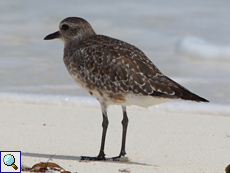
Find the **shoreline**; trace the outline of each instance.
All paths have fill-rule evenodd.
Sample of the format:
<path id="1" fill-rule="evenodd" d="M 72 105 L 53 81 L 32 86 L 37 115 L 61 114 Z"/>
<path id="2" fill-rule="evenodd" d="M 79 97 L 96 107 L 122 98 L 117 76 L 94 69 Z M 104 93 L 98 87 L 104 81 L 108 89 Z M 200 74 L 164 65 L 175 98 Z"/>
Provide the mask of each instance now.
<path id="1" fill-rule="evenodd" d="M 99 108 L 100 106 L 99 102 L 94 98 L 90 96 L 80 96 L 58 95 L 40 94 L 18 93 L 14 93 L 0 92 L 0 102 L 18 103 L 25 104 L 44 105 L 61 106 L 78 107 L 95 108 Z M 230 117 L 230 104 L 222 104 L 210 102 L 209 103 L 186 101 L 177 101 L 173 101 L 153 106 L 147 108 L 143 108 L 138 106 L 128 106 L 128 109 L 138 111 L 153 111 L 161 113 L 170 113 L 199 114 L 219 116 L 225 116 Z M 120 109 L 120 106 L 114 105 L 116 106 L 109 106 L 110 109 Z"/>

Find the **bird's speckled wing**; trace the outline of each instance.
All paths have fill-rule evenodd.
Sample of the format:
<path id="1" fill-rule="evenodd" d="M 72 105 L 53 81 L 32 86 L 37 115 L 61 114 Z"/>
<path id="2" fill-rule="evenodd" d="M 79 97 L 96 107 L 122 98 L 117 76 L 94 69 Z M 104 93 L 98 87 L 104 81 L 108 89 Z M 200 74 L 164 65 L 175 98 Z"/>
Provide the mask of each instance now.
<path id="1" fill-rule="evenodd" d="M 146 56 L 143 52 L 136 47 L 122 41 L 118 40 L 105 36 L 96 35 L 88 40 L 84 40 L 84 42 L 78 44 L 78 48 L 73 57 L 76 65 L 77 65 L 76 69 L 81 79 L 79 80 L 84 80 L 87 84 L 87 88 L 95 87 L 99 89 L 105 90 L 112 93 L 132 93 L 145 96 L 150 95 L 156 97 L 172 98 L 177 99 L 181 98 L 186 100 L 190 100 L 201 101 L 202 98 L 192 93 L 185 88 L 180 85 L 167 77 L 161 73 L 158 69 Z"/>

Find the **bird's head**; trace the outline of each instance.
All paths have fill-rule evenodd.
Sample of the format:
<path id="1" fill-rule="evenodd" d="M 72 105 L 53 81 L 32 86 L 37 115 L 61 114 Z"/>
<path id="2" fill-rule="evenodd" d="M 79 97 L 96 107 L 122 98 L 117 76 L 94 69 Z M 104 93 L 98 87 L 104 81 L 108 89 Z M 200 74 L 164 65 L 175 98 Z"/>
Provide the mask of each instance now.
<path id="1" fill-rule="evenodd" d="M 63 40 L 64 43 L 66 43 L 71 40 L 81 41 L 82 40 L 88 37 L 96 34 L 90 24 L 85 20 L 81 18 L 75 17 L 68 17 L 60 22 L 59 27 L 59 31 L 53 33 L 48 35 L 44 38 L 44 40 L 48 40 L 58 38 L 62 40 Z"/>

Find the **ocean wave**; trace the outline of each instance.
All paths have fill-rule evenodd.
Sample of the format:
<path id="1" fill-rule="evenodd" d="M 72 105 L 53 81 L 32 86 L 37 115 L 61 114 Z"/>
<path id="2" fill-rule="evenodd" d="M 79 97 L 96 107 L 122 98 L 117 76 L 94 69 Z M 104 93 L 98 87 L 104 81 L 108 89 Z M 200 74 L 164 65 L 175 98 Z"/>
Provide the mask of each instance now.
<path id="1" fill-rule="evenodd" d="M 95 108 L 100 107 L 99 103 L 95 98 L 86 96 L 79 96 L 57 95 L 50 95 L 38 94 L 18 93 L 0 92 L 0 101 L 4 102 L 25 103 L 44 105 L 70 106 L 81 107 Z M 167 113 L 175 113 L 198 114 L 210 115 L 223 116 L 229 116 L 230 118 L 230 105 L 210 103 L 201 103 L 186 101 L 174 101 L 170 102 L 158 105 L 152 106 L 148 108 L 144 108 L 136 106 L 130 106 L 129 109 L 131 110 L 144 111 L 142 110 L 149 111 Z M 112 109 L 120 109 L 120 106 L 111 106 Z"/>
<path id="2" fill-rule="evenodd" d="M 177 50 L 178 54 L 192 58 L 195 58 L 207 60 L 230 60 L 230 45 L 219 45 L 207 42 L 208 41 L 204 40 L 201 38 L 190 36 L 186 36 L 188 37 L 184 37 L 180 42 L 177 47 Z"/>

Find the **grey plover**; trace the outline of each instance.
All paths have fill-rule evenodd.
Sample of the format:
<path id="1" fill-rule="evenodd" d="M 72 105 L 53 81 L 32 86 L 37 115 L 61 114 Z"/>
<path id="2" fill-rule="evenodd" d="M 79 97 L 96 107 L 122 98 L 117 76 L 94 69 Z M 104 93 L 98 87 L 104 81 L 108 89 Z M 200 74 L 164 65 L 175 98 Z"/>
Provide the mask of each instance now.
<path id="1" fill-rule="evenodd" d="M 98 35 L 87 21 L 81 18 L 75 17 L 68 17 L 60 22 L 58 31 L 45 37 L 44 40 L 48 40 L 58 38 L 64 42 L 64 55 L 63 57 L 65 65 L 68 71 L 77 84 L 84 90 L 99 101 L 101 105 L 103 120 L 102 125 L 103 129 L 101 143 L 101 148 L 97 157 L 92 157 L 82 156 L 82 160 L 88 159 L 91 160 L 105 160 L 104 148 L 106 133 L 108 125 L 107 109 L 109 105 L 121 105 L 123 112 L 123 116 L 122 125 L 123 129 L 122 136 L 122 141 L 120 155 L 111 159 L 115 160 L 126 155 L 125 148 L 127 127 L 128 125 L 128 119 L 126 111 L 126 106 L 135 105 L 146 107 L 158 104 L 175 100 L 189 100 L 199 102 L 207 102 L 209 101 L 195 94 L 169 78 L 162 73 L 141 50 L 134 46 L 123 41 L 103 35 Z"/>

